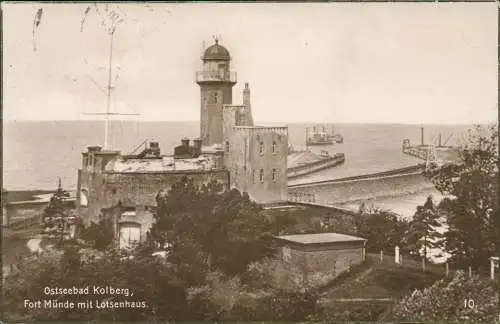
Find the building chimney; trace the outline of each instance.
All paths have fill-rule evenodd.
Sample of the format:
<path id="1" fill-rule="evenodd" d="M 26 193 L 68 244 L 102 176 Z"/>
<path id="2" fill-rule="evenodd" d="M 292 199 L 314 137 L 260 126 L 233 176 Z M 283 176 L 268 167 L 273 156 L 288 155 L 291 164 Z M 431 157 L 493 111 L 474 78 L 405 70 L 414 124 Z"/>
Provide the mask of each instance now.
<path id="1" fill-rule="evenodd" d="M 245 83 L 245 86 L 243 90 L 243 105 L 250 106 L 250 93 L 249 84 L 247 83 Z"/>
<path id="2" fill-rule="evenodd" d="M 196 149 L 201 149 L 202 145 L 202 140 L 199 138 L 197 138 L 193 140 L 193 147 Z"/>
<path id="3" fill-rule="evenodd" d="M 102 148 L 99 146 L 89 146 L 88 148 L 88 152 L 97 152 L 101 151 Z"/>
<path id="4" fill-rule="evenodd" d="M 160 147 L 158 142 L 150 142 L 149 145 L 149 150 L 152 155 L 156 157 L 159 157 L 161 154 Z"/>

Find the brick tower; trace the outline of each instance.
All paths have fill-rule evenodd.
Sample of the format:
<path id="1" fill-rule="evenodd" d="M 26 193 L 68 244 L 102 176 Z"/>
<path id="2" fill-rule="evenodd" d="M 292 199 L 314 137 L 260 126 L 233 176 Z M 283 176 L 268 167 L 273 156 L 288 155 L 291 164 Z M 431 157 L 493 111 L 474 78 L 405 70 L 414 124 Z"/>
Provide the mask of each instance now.
<path id="1" fill-rule="evenodd" d="M 230 62 L 231 58 L 228 50 L 218 44 L 218 39 L 215 39 L 215 44 L 207 48 L 202 56 L 203 66 L 203 70 L 196 73 L 196 83 L 200 86 L 201 96 L 200 135 L 203 145 L 208 146 L 215 144 L 222 144 L 223 140 L 222 130 L 223 128 L 223 104 L 232 104 L 232 89 L 236 82 L 236 73 L 230 71 Z"/>

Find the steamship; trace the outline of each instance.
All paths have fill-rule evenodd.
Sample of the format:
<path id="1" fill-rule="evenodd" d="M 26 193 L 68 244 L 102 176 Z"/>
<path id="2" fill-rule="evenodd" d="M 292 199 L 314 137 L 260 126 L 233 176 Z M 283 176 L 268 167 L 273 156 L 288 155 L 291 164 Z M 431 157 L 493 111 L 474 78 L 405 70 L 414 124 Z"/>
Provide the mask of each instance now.
<path id="1" fill-rule="evenodd" d="M 333 131 L 333 127 L 329 127 L 323 126 L 317 127 L 315 126 L 311 128 L 306 128 L 306 146 L 323 145 L 332 145 L 335 143 L 343 143 L 343 137 L 339 134 L 335 134 Z"/>

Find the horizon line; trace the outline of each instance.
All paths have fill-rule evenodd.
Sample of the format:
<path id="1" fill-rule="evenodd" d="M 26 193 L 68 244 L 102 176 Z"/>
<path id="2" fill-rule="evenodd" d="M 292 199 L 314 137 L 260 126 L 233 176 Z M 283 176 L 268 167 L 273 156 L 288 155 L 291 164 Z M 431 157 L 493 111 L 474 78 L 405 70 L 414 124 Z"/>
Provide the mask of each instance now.
<path id="1" fill-rule="evenodd" d="M 398 122 L 394 121 L 386 122 L 359 121 L 353 122 L 335 122 L 313 121 L 263 121 L 256 124 L 257 127 L 260 124 L 264 125 L 268 123 L 273 124 L 317 124 L 340 125 L 358 125 L 362 124 L 369 125 L 439 125 L 484 125 L 497 124 L 498 120 L 494 121 L 489 121 L 477 122 L 477 121 L 453 123 L 423 122 Z M 105 121 L 98 119 L 42 119 L 38 120 L 34 119 L 3 119 L 3 122 L 25 122 L 29 123 L 40 122 L 40 123 L 47 122 L 103 122 Z M 180 123 L 199 123 L 201 120 L 169 120 L 147 119 L 141 119 L 137 120 L 129 119 L 113 119 L 109 122 L 150 122 L 159 123 L 163 122 Z"/>

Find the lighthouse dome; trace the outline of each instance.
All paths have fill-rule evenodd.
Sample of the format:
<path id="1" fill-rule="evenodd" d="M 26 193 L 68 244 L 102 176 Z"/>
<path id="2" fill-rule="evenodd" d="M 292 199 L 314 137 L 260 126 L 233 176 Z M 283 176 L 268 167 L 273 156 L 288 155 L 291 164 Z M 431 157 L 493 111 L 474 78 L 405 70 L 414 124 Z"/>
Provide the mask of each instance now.
<path id="1" fill-rule="evenodd" d="M 218 40 L 216 39 L 214 44 L 209 47 L 206 49 L 202 58 L 204 60 L 227 60 L 227 61 L 231 59 L 228 50 L 224 47 L 218 44 Z"/>

